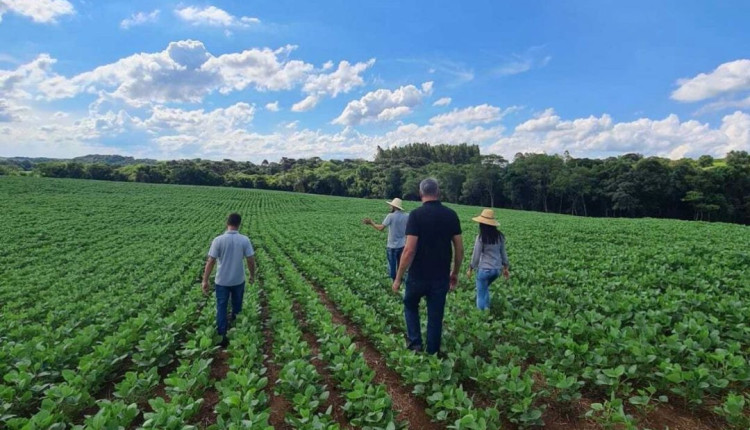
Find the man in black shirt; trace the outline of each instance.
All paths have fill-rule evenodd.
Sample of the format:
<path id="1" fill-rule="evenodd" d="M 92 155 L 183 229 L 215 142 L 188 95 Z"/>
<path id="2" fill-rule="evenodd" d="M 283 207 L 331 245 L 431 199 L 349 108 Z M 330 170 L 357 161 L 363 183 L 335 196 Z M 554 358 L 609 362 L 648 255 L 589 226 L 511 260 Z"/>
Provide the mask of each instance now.
<path id="1" fill-rule="evenodd" d="M 440 204 L 438 182 L 433 179 L 425 179 L 420 184 L 420 195 L 423 205 L 410 213 L 406 231 L 406 243 L 395 280 L 392 287 L 394 292 L 398 293 L 405 271 L 409 270 L 403 301 L 409 348 L 415 351 L 422 351 L 422 341 L 419 310 L 420 298 L 425 297 L 427 304 L 427 353 L 432 354 L 439 352 L 442 334 L 442 327 L 447 291 L 455 289 L 458 281 L 458 275 L 464 254 L 460 223 L 456 212 Z M 451 270 L 451 257 L 453 257 L 453 266 Z"/>

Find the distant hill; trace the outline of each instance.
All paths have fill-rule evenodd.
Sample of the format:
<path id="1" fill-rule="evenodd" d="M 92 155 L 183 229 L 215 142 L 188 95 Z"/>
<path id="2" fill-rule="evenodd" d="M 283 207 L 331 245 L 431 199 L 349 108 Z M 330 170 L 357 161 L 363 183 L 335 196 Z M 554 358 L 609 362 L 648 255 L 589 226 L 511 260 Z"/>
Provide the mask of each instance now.
<path id="1" fill-rule="evenodd" d="M 25 170 L 30 170 L 36 165 L 41 163 L 58 162 L 78 162 L 84 164 L 92 164 L 99 163 L 118 167 L 136 164 L 144 164 L 153 165 L 157 163 L 157 160 L 151 159 L 136 159 L 130 156 L 112 155 L 91 154 L 83 156 L 68 159 L 40 157 L 0 157 L 0 164 L 9 164 L 17 166 Z"/>

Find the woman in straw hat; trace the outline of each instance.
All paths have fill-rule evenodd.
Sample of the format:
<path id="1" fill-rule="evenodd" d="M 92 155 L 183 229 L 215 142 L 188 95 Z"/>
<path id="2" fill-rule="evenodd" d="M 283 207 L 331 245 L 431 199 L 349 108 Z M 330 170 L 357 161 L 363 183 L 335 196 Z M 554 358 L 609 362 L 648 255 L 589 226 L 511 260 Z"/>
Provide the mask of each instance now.
<path id="1" fill-rule="evenodd" d="M 509 264 L 505 246 L 505 237 L 498 229 L 499 224 L 492 209 L 484 209 L 478 217 L 471 218 L 472 220 L 479 223 L 479 233 L 476 237 L 470 267 L 466 275 L 471 278 L 473 270 L 477 271 L 476 283 L 477 297 L 477 308 L 481 310 L 489 309 L 490 301 L 489 286 L 499 277 L 501 268 L 504 278 L 509 279 Z"/>
<path id="2" fill-rule="evenodd" d="M 364 218 L 363 223 L 371 226 L 377 230 L 382 232 L 388 226 L 388 233 L 386 255 L 389 267 L 389 275 L 392 280 L 395 279 L 400 259 L 404 249 L 406 240 L 405 232 L 409 214 L 403 211 L 403 201 L 399 198 L 394 198 L 393 200 L 385 202 L 390 206 L 390 212 L 385 218 L 382 224 L 376 224 L 369 218 Z"/>

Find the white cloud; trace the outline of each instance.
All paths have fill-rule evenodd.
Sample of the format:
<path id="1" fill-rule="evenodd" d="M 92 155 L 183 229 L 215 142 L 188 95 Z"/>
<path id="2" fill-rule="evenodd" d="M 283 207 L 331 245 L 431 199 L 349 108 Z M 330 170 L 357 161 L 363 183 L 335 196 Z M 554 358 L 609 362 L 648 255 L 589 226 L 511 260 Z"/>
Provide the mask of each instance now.
<path id="1" fill-rule="evenodd" d="M 431 94 L 433 82 L 424 82 L 421 90 L 413 85 L 403 86 L 395 90 L 381 89 L 368 93 L 360 99 L 349 102 L 339 117 L 333 120 L 333 124 L 350 125 L 356 125 L 364 122 L 392 120 L 409 114 L 415 106 L 421 104 L 424 97 Z"/>
<path id="2" fill-rule="evenodd" d="M 445 126 L 452 125 L 495 122 L 500 120 L 509 113 L 517 109 L 516 107 L 511 107 L 504 110 L 487 104 L 483 104 L 462 109 L 455 109 L 448 113 L 438 115 L 430 119 L 430 123 Z"/>
<path id="3" fill-rule="evenodd" d="M 16 105 L 10 101 L 5 99 L 0 98 L 0 123 L 8 122 L 12 122 L 20 120 L 20 113 L 27 109 Z"/>
<path id="4" fill-rule="evenodd" d="M 523 132 L 539 132 L 553 130 L 560 122 L 560 117 L 555 114 L 554 109 L 549 108 L 534 118 L 516 126 L 516 131 Z"/>
<path id="5" fill-rule="evenodd" d="M 202 70 L 218 74 L 221 79 L 220 91 L 225 94 L 252 86 L 261 91 L 270 90 L 274 91 L 290 89 L 304 81 L 308 75 L 315 67 L 311 64 L 296 60 L 289 60 L 285 58 L 297 47 L 288 45 L 275 51 L 267 48 L 259 49 L 255 48 L 236 53 L 225 54 L 218 57 L 212 57 L 202 66 Z"/>
<path id="6" fill-rule="evenodd" d="M 750 94 L 744 98 L 730 99 L 720 100 L 713 102 L 707 104 L 701 108 L 695 113 L 698 115 L 703 114 L 708 112 L 712 112 L 724 110 L 729 109 L 750 109 Z"/>
<path id="7" fill-rule="evenodd" d="M 661 120 L 643 118 L 630 122 L 617 123 L 607 114 L 597 117 L 593 116 L 571 120 L 563 120 L 550 109 L 539 116 L 517 126 L 511 135 L 501 137 L 490 147 L 490 151 L 510 156 L 517 152 L 534 152 L 561 153 L 566 150 L 577 156 L 599 157 L 632 152 L 676 158 L 687 156 L 693 157 L 705 154 L 723 157 L 729 150 L 750 149 L 750 115 L 738 111 L 723 118 L 721 127 L 716 129 L 707 124 L 692 120 L 682 122 L 674 113 Z"/>
<path id="8" fill-rule="evenodd" d="M 692 102 L 704 100 L 725 94 L 734 93 L 741 91 L 750 90 L 750 59 L 742 59 L 721 64 L 716 69 L 709 73 L 701 73 L 694 77 L 678 80 L 679 87 L 672 93 L 671 98 L 683 102 Z"/>
<path id="9" fill-rule="evenodd" d="M 320 99 L 320 97 L 316 95 L 309 95 L 302 100 L 296 103 L 294 103 L 291 109 L 294 112 L 302 112 L 310 110 L 316 106 Z"/>
<path id="10" fill-rule="evenodd" d="M 166 50 L 154 54 L 142 53 L 123 58 L 113 63 L 98 67 L 91 71 L 82 73 L 71 78 L 56 77 L 40 84 L 40 90 L 48 98 L 70 97 L 83 92 L 96 93 L 100 91 L 113 90 L 109 95 L 135 106 L 144 106 L 150 103 L 185 102 L 199 102 L 206 95 L 221 85 L 222 80 L 218 70 L 207 69 L 205 65 L 212 57 L 201 42 L 191 40 L 170 43 Z"/>
<path id="11" fill-rule="evenodd" d="M 258 18 L 244 16 L 240 17 L 234 16 L 222 9 L 212 6 L 204 7 L 189 6 L 175 9 L 175 13 L 180 19 L 197 26 L 230 27 L 248 27 L 261 22 Z"/>
<path id="12" fill-rule="evenodd" d="M 150 117 L 142 122 L 138 124 L 152 133 L 167 132 L 174 131 L 181 135 L 188 134 L 199 137 L 221 133 L 231 133 L 248 125 L 254 117 L 255 107 L 246 103 L 240 102 L 225 108 L 220 108 L 207 112 L 202 109 L 188 110 L 158 106 L 153 109 Z"/>
<path id="13" fill-rule="evenodd" d="M 280 111 L 279 101 L 275 101 L 274 102 L 268 103 L 265 106 L 266 110 L 273 112 L 277 112 Z"/>
<path id="14" fill-rule="evenodd" d="M 72 4 L 66 0 L 2 0 L 0 3 L 0 21 L 2 21 L 2 16 L 8 11 L 30 18 L 35 22 L 40 23 L 55 23 L 59 17 L 66 15 L 74 14 L 75 10 Z"/>
<path id="15" fill-rule="evenodd" d="M 309 76 L 303 87 L 303 91 L 309 94 L 324 95 L 335 97 L 342 93 L 347 93 L 356 87 L 364 85 L 364 80 L 360 75 L 366 70 L 374 65 L 376 59 L 371 59 L 366 62 L 360 62 L 353 65 L 346 61 L 341 61 L 335 71 L 330 73 L 313 75 Z"/>
<path id="16" fill-rule="evenodd" d="M 451 104 L 452 100 L 452 98 L 448 97 L 444 97 L 439 99 L 433 103 L 433 106 L 447 106 Z"/>
<path id="17" fill-rule="evenodd" d="M 301 112 L 313 109 L 320 101 L 323 97 L 327 96 L 335 98 L 342 93 L 347 93 L 357 87 L 365 84 L 364 79 L 359 75 L 376 63 L 374 58 L 369 60 L 370 61 L 357 63 L 353 65 L 347 61 L 341 61 L 338 66 L 337 70 L 330 73 L 321 73 L 308 76 L 302 90 L 308 94 L 304 99 L 294 104 L 291 110 L 295 112 Z M 323 70 L 329 70 L 333 67 L 333 63 L 329 61 L 323 65 Z"/>
<path id="18" fill-rule="evenodd" d="M 152 23 L 157 21 L 160 13 L 160 9 L 156 9 L 150 13 L 142 12 L 138 12 L 133 14 L 128 18 L 121 20 L 120 27 L 124 29 L 128 29 L 132 27 L 142 25 L 148 23 Z"/>
<path id="19" fill-rule="evenodd" d="M 172 43 L 162 52 L 135 54 L 69 78 L 55 74 L 51 69 L 56 60 L 44 54 L 33 61 L 14 70 L 0 70 L 0 94 L 14 93 L 16 97 L 55 99 L 73 97 L 83 93 L 95 94 L 121 100 L 133 106 L 174 102 L 201 102 L 206 95 L 216 91 L 226 94 L 251 88 L 260 91 L 288 90 L 304 83 L 314 70 L 314 65 L 298 60 L 289 60 L 289 55 L 296 47 L 288 46 L 276 50 L 255 48 L 236 53 L 228 53 L 217 57 L 208 52 L 202 42 L 193 40 L 185 40 Z"/>

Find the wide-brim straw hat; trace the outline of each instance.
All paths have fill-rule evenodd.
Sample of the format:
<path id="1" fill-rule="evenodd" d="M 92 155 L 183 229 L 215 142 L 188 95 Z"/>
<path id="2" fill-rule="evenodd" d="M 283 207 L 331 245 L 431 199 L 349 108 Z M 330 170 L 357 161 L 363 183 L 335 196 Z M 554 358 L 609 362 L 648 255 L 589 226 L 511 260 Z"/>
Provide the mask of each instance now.
<path id="1" fill-rule="evenodd" d="M 390 201 L 386 201 L 386 203 L 400 210 L 403 210 L 403 206 L 402 208 L 403 203 L 401 199 L 399 198 L 394 198 L 394 199 Z"/>
<path id="2" fill-rule="evenodd" d="M 494 210 L 490 209 L 484 209 L 479 216 L 472 218 L 473 221 L 484 224 L 497 227 L 499 223 L 495 217 Z"/>

